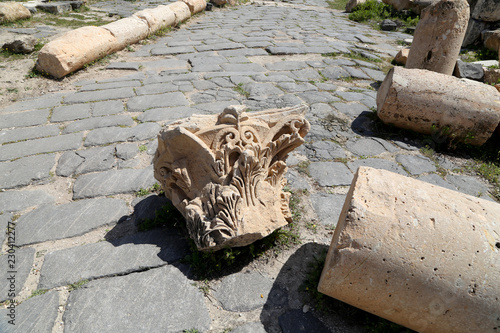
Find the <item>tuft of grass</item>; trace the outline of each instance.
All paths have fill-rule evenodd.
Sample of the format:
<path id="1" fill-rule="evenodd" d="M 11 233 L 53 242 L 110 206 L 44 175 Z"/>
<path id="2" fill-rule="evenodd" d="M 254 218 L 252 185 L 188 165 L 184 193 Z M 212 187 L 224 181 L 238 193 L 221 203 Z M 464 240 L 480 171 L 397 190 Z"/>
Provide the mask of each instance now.
<path id="1" fill-rule="evenodd" d="M 247 98 L 249 97 L 250 93 L 243 88 L 243 83 L 239 83 L 235 88 L 234 86 L 234 90 Z"/>
<path id="2" fill-rule="evenodd" d="M 81 280 L 73 284 L 70 284 L 68 287 L 68 289 L 70 292 L 77 289 L 81 288 L 81 287 L 89 282 L 89 280 L 84 279 L 86 280 Z"/>
<path id="3" fill-rule="evenodd" d="M 46 294 L 44 293 L 48 292 L 48 289 L 39 289 L 32 291 L 32 293 L 29 298 L 35 297 L 41 295 Z"/>
<path id="4" fill-rule="evenodd" d="M 486 60 L 496 60 L 498 57 L 498 52 L 493 51 L 482 46 L 470 46 L 466 49 L 461 50 L 460 55 L 461 60 L 465 62 L 472 62 Z"/>
<path id="5" fill-rule="evenodd" d="M 161 186 L 159 183 L 155 183 L 154 185 L 146 189 L 142 188 L 134 194 L 139 197 L 145 196 L 151 193 L 156 193 L 160 192 L 161 188 Z"/>
<path id="6" fill-rule="evenodd" d="M 369 0 L 355 7 L 349 15 L 349 19 L 358 22 L 380 22 L 386 19 L 390 19 L 399 22 L 399 25 L 409 27 L 415 27 L 418 23 L 420 16 L 410 11 L 399 12 L 395 10 L 393 6 L 374 0 Z"/>
<path id="7" fill-rule="evenodd" d="M 328 4 L 328 8 L 332 9 L 341 10 L 345 10 L 348 0 L 328 0 L 326 1 Z"/>
<path id="8" fill-rule="evenodd" d="M 184 223 L 184 218 L 180 212 L 169 202 L 160 209 L 155 212 L 155 219 L 146 219 L 141 222 L 138 227 L 138 231 L 145 231 L 150 230 L 155 228 L 169 225 L 177 227 L 182 223 Z"/>
<path id="9" fill-rule="evenodd" d="M 138 148 L 139 152 L 143 152 L 147 151 L 147 146 L 145 145 L 140 145 Z"/>

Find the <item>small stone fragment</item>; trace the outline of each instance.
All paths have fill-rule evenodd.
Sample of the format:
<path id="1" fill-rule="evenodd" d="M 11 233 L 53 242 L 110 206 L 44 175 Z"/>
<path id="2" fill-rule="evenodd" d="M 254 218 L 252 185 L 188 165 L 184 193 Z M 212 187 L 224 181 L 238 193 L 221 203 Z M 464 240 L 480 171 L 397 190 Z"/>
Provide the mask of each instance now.
<path id="1" fill-rule="evenodd" d="M 410 49 L 411 48 L 402 48 L 397 54 L 394 59 L 394 61 L 398 64 L 402 65 L 406 65 Z"/>
<path id="2" fill-rule="evenodd" d="M 14 40 L 10 42 L 3 44 L 2 48 L 14 53 L 27 54 L 33 52 L 35 48 L 36 40 L 35 38 L 31 36 L 24 35 L 18 37 Z"/>
<path id="3" fill-rule="evenodd" d="M 397 29 L 397 25 L 396 22 L 393 21 L 388 19 L 384 19 L 380 24 L 381 29 L 384 31 L 392 31 Z"/>

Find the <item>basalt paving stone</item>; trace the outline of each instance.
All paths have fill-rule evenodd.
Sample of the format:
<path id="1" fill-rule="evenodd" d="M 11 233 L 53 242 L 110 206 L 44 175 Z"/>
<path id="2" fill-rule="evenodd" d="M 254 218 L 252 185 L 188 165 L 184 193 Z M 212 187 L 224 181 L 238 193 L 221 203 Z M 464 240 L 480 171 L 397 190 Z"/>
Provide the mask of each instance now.
<path id="1" fill-rule="evenodd" d="M 106 66 L 106 69 L 111 70 L 133 70 L 138 71 L 142 65 L 141 63 L 137 62 L 113 62 Z"/>
<path id="2" fill-rule="evenodd" d="M 168 263 L 179 260 L 189 253 L 187 242 L 173 229 L 156 230 L 139 233 L 111 242 L 105 241 L 47 253 L 40 274 L 38 289 L 47 289 L 70 284 L 83 280 L 92 280 L 108 276 L 121 275 L 162 266 Z"/>
<path id="3" fill-rule="evenodd" d="M 36 139 L 0 146 L 0 161 L 4 161 L 26 156 L 51 152 L 62 151 L 73 149 L 77 149 L 81 145 L 83 134 L 79 133 L 74 134 L 60 135 L 61 136 Z"/>
<path id="4" fill-rule="evenodd" d="M 440 176 L 436 174 L 428 174 L 426 175 L 422 175 L 416 178 L 418 179 L 434 185 L 450 189 L 456 191 L 457 191 L 457 188 L 453 185 L 446 181 Z"/>
<path id="5" fill-rule="evenodd" d="M 130 193 L 151 187 L 156 182 L 153 176 L 153 168 L 151 166 L 144 169 L 134 169 L 112 170 L 91 174 L 83 175 L 77 178 L 74 185 L 73 194 L 73 199 L 91 198 L 92 197 L 112 195 L 122 193 Z"/>
<path id="6" fill-rule="evenodd" d="M 66 332 L 82 333 L 91 332 L 115 332 L 132 333 L 145 331 L 150 332 L 181 332 L 187 328 L 203 332 L 209 329 L 211 320 L 205 302 L 203 294 L 175 267 L 169 265 L 163 267 L 119 277 L 107 278 L 92 281 L 80 288 L 71 292 L 63 319 Z M 159 316 L 152 316 L 156 313 L 162 314 Z"/>
<path id="7" fill-rule="evenodd" d="M 247 56 L 255 56 L 268 55 L 268 54 L 265 50 L 257 48 L 245 49 L 246 48 L 242 49 L 230 50 L 218 51 L 219 55 L 226 57 Z"/>
<path id="8" fill-rule="evenodd" d="M 31 184 L 46 180 L 50 177 L 50 171 L 55 164 L 55 154 L 45 154 L 41 155 L 38 155 L 22 158 L 12 162 L 0 162 L 0 189 L 8 189 Z"/>
<path id="9" fill-rule="evenodd" d="M 347 195 L 337 194 L 315 193 L 309 197 L 312 203 L 315 211 L 318 216 L 320 222 L 325 225 L 332 226 L 336 226 L 344 203 Z"/>
<path id="10" fill-rule="evenodd" d="M 386 75 L 381 71 L 368 68 L 364 68 L 364 72 L 374 80 L 378 81 L 382 81 L 384 80 Z"/>
<path id="11" fill-rule="evenodd" d="M 283 91 L 276 87 L 270 83 L 250 83 L 243 85 L 243 89 L 249 93 L 248 99 L 257 100 L 264 100 L 273 96 L 283 95 Z"/>
<path id="12" fill-rule="evenodd" d="M 297 70 L 307 68 L 310 66 L 305 62 L 297 61 L 280 61 L 274 63 L 266 64 L 265 66 L 268 70 L 273 71 L 286 71 Z"/>
<path id="13" fill-rule="evenodd" d="M 124 87 L 126 88 L 121 88 L 101 90 L 96 91 L 78 92 L 71 95 L 66 96 L 64 99 L 65 104 L 72 104 L 92 102 L 97 101 L 101 101 L 121 99 L 128 98 L 136 96 L 135 95 L 134 89 L 130 87 Z"/>
<path id="14" fill-rule="evenodd" d="M 309 312 L 305 313 L 300 309 L 293 309 L 287 311 L 278 318 L 279 325 L 283 333 L 313 332 L 318 333 L 332 333 L 320 320 L 315 317 Z"/>
<path id="15" fill-rule="evenodd" d="M 307 52 L 304 48 L 304 46 L 299 47 L 285 46 L 270 46 L 264 49 L 270 54 L 273 55 L 291 55 L 302 54 L 306 54 Z"/>
<path id="16" fill-rule="evenodd" d="M 326 64 L 330 65 L 339 66 L 354 66 L 357 64 L 353 61 L 341 58 L 335 59 L 327 58 L 323 60 Z"/>
<path id="17" fill-rule="evenodd" d="M 318 161 L 319 160 L 329 160 L 339 158 L 345 158 L 347 157 L 346 153 L 342 147 L 338 144 L 332 141 L 322 140 L 318 141 L 314 141 L 313 143 L 305 145 L 307 154 L 310 159 Z"/>
<path id="18" fill-rule="evenodd" d="M 317 87 L 309 83 L 299 83 L 299 84 L 292 82 L 281 82 L 277 85 L 286 91 L 292 93 L 296 92 L 317 91 L 318 89 Z"/>
<path id="19" fill-rule="evenodd" d="M 262 82 L 295 82 L 295 80 L 289 76 L 284 74 L 277 74 L 269 73 L 268 75 L 266 74 L 260 74 L 252 75 L 252 77 L 255 81 Z"/>
<path id="20" fill-rule="evenodd" d="M 292 71 L 289 75 L 293 78 L 299 81 L 303 81 L 320 80 L 322 79 L 321 75 L 315 70 L 311 68 L 305 68 L 307 69 L 303 69 Z"/>
<path id="21" fill-rule="evenodd" d="M 44 191 L 40 190 L 25 190 L 23 191 L 8 191 L 0 192 L 0 212 L 14 212 L 21 211 L 27 208 L 46 204 L 50 204 L 54 202 L 55 198 Z M 4 228 L 0 229 L 0 230 L 4 230 Z"/>
<path id="22" fill-rule="evenodd" d="M 346 100 L 347 101 L 358 101 L 362 99 L 367 97 L 365 94 L 357 92 L 347 91 L 336 91 L 336 95 Z"/>
<path id="23" fill-rule="evenodd" d="M 353 118 L 355 118 L 359 116 L 362 112 L 368 111 L 368 109 L 365 105 L 358 103 L 336 103 L 332 105 L 334 106 L 333 107 L 344 114 L 345 114 Z"/>
<path id="24" fill-rule="evenodd" d="M 56 125 L 49 125 L 47 126 L 43 126 L 23 128 L 18 128 L 10 130 L 4 130 L 0 131 L 0 144 L 8 142 L 13 142 L 25 140 L 34 139 L 52 136 L 58 135 L 60 131 L 59 127 Z"/>
<path id="25" fill-rule="evenodd" d="M 115 224 L 123 217 L 128 215 L 128 208 L 125 202 L 121 200 L 108 198 L 96 199 L 82 200 L 61 205 L 46 205 L 32 211 L 20 217 L 16 226 L 16 245 L 20 246 L 52 240 L 62 239 L 81 235 L 99 227 Z M 37 230 L 36 234 L 33 230 Z"/>
<path id="26" fill-rule="evenodd" d="M 6 333 L 35 332 L 51 332 L 57 318 L 59 306 L 59 295 L 58 291 L 50 291 L 42 295 L 39 295 L 24 301 L 15 307 L 15 325 L 9 324 L 8 320 L 12 320 L 8 317 L 9 309 L 0 309 L 0 315 L 2 319 L 0 322 L 0 332 Z"/>
<path id="27" fill-rule="evenodd" d="M 86 130 L 90 130 L 104 127 L 123 126 L 131 126 L 135 124 L 135 123 L 130 116 L 122 115 L 113 115 L 111 116 L 95 117 L 88 119 L 86 119 L 75 121 L 67 125 L 63 130 L 63 134 L 82 131 Z"/>
<path id="28" fill-rule="evenodd" d="M 50 113 L 50 109 L 40 109 L 42 110 L 29 111 L 14 113 L 4 114 L 0 114 L 0 129 L 14 127 L 24 127 L 45 124 L 48 120 Z"/>
<path id="29" fill-rule="evenodd" d="M 146 95 L 134 97 L 130 99 L 127 104 L 128 110 L 130 112 L 138 112 L 153 108 L 169 107 L 178 106 L 185 106 L 190 104 L 182 92 L 173 92 L 171 93 L 160 94 L 154 95 Z"/>
<path id="30" fill-rule="evenodd" d="M 369 158 L 365 159 L 360 159 L 353 161 L 348 162 L 347 164 L 350 170 L 355 173 L 360 166 L 364 166 L 371 167 L 378 169 L 382 169 L 386 170 L 403 175 L 408 176 L 407 172 L 402 168 L 396 162 L 383 159 L 379 158 Z"/>
<path id="31" fill-rule="evenodd" d="M 5 232 L 0 232 L 0 244 L 3 244 L 7 236 L 7 233 L 6 233 L 8 225 L 8 222 L 10 222 L 13 216 L 13 214 L 11 213 L 7 213 L 6 211 L 2 211 L 2 208 L 0 208 L 0 230 L 5 230 Z"/>
<path id="32" fill-rule="evenodd" d="M 15 256 L 9 258 L 7 254 L 0 256 L 0 262 L 2 269 L 0 272 L 0 278 L 2 282 L 0 285 L 0 302 L 13 298 L 8 294 L 13 293 L 17 296 L 22 289 L 31 270 L 34 259 L 35 249 L 31 248 L 25 248 L 23 249 L 16 249 L 10 254 Z M 16 226 L 15 241 L 20 236 Z M 2 318 L 2 323 L 5 318 Z M 14 279 L 10 278 L 14 277 Z"/>
<path id="33" fill-rule="evenodd" d="M 350 74 L 348 75 L 356 79 L 370 79 L 370 77 L 361 70 L 357 68 L 346 66 L 342 67 Z"/>
<path id="34" fill-rule="evenodd" d="M 112 89 L 128 87 L 139 87 L 141 86 L 141 82 L 136 80 L 132 80 L 128 81 L 124 81 L 101 83 L 96 83 L 82 86 L 79 91 L 81 92 L 88 91 L 104 90 L 108 89 Z"/>
<path id="35" fill-rule="evenodd" d="M 106 147 L 100 147 L 68 152 L 64 153 L 60 158 L 56 170 L 56 174 L 59 176 L 70 176 L 74 174 L 81 174 L 98 171 L 104 171 L 113 168 L 116 164 L 114 157 L 115 148 L 111 146 Z"/>
<path id="36" fill-rule="evenodd" d="M 237 64 L 228 63 L 224 64 L 221 64 L 221 66 L 225 71 L 230 72 L 267 72 L 266 68 L 256 63 L 244 64 Z"/>
<path id="37" fill-rule="evenodd" d="M 350 141 L 347 143 L 346 148 L 354 154 L 360 156 L 375 156 L 380 154 L 386 151 L 382 144 L 374 140 L 362 138 L 355 141 L 356 142 Z"/>
<path id="38" fill-rule="evenodd" d="M 154 83 L 156 84 L 151 84 L 145 85 L 141 87 L 136 88 L 136 94 L 139 96 L 144 95 L 159 94 L 178 91 L 179 89 L 178 85 L 177 85 L 173 83 Z"/>
<path id="39" fill-rule="evenodd" d="M 307 92 L 300 93 L 297 95 L 309 104 L 320 103 L 328 103 L 338 101 L 340 101 L 340 99 L 325 91 L 309 91 Z"/>
<path id="40" fill-rule="evenodd" d="M 349 77 L 349 73 L 344 69 L 341 67 L 336 66 L 332 66 L 320 70 L 321 74 L 328 79 L 333 80 L 338 80 L 341 78 Z"/>
<path id="41" fill-rule="evenodd" d="M 287 175 L 286 173 L 287 184 L 291 189 L 296 190 L 306 190 L 310 191 L 311 187 L 305 178 L 297 171 L 293 169 L 288 169 Z"/>
<path id="42" fill-rule="evenodd" d="M 396 161 L 402 165 L 410 174 L 414 175 L 418 175 L 424 173 L 437 171 L 435 165 L 433 161 L 426 157 L 415 155 L 396 155 Z"/>
<path id="43" fill-rule="evenodd" d="M 224 43 L 213 44 L 207 45 L 197 45 L 193 47 L 199 52 L 210 51 L 230 50 L 237 49 L 244 47 L 246 46 L 240 43 L 226 42 Z"/>
<path id="44" fill-rule="evenodd" d="M 400 151 L 401 150 L 385 139 L 374 137 L 371 138 L 376 141 L 382 145 L 388 152 L 392 153 Z"/>
<path id="45" fill-rule="evenodd" d="M 267 333 L 263 324 L 259 322 L 250 322 L 252 323 L 247 323 L 237 327 L 231 330 L 232 333 Z"/>
<path id="46" fill-rule="evenodd" d="M 235 312 L 243 312 L 252 311 L 265 305 L 281 306 L 286 305 L 288 301 L 286 293 L 273 287 L 273 279 L 256 272 L 244 272 L 242 273 L 236 273 L 226 277 L 222 281 L 220 285 L 215 288 L 214 295 L 225 310 Z"/>
<path id="47" fill-rule="evenodd" d="M 120 144 L 116 145 L 116 157 L 124 160 L 128 160 L 134 158 L 138 153 L 139 152 L 137 143 L 123 143 L 125 144 Z"/>
<path id="48" fill-rule="evenodd" d="M 349 170 L 343 163 L 337 162 L 313 162 L 309 165 L 308 169 L 312 178 L 317 181 L 320 186 L 346 186 L 351 184 L 353 178 L 353 174 Z"/>
<path id="49" fill-rule="evenodd" d="M 27 100 L 18 102 L 14 104 L 7 106 L 6 108 L 0 109 L 0 113 L 14 112 L 30 110 L 51 108 L 60 104 L 64 94 L 59 93 L 57 94 L 47 95 L 34 99 Z"/>
<path id="50" fill-rule="evenodd" d="M 172 47 L 160 46 L 156 46 L 151 49 L 150 53 L 154 56 L 169 55 L 173 55 L 187 53 L 192 53 L 196 52 L 196 49 L 192 46 L 184 46 Z"/>
<path id="51" fill-rule="evenodd" d="M 459 191 L 471 195 L 475 196 L 486 197 L 489 190 L 487 186 L 482 183 L 475 178 L 471 176 L 463 175 L 447 175 L 446 180 L 456 187 Z"/>
<path id="52" fill-rule="evenodd" d="M 88 103 L 84 104 L 76 104 L 58 107 L 53 110 L 51 118 L 51 122 L 62 122 L 67 121 L 87 118 L 91 116 L 91 112 L 92 106 Z"/>
<path id="53" fill-rule="evenodd" d="M 156 137 L 161 127 L 160 125 L 152 123 L 144 123 L 131 128 L 111 127 L 95 129 L 88 133 L 84 145 L 85 146 L 102 145 L 116 142 L 131 141 L 141 141 Z"/>
<path id="54" fill-rule="evenodd" d="M 124 110 L 124 106 L 122 102 L 120 101 L 112 100 L 114 101 L 108 101 L 98 102 L 92 103 L 92 115 L 95 116 L 100 116 L 111 115 L 123 112 Z"/>

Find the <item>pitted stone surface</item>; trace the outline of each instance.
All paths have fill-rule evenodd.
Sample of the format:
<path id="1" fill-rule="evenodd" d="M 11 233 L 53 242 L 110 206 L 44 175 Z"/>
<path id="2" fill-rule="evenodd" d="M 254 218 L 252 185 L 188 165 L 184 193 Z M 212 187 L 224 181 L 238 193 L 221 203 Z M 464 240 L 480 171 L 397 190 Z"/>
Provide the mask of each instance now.
<path id="1" fill-rule="evenodd" d="M 15 188 L 21 186 L 30 185 L 30 184 L 45 180 L 50 177 L 50 171 L 55 164 L 55 154 L 43 154 L 23 158 L 10 162 L 0 162 L 0 188 L 5 189 Z"/>
<path id="2" fill-rule="evenodd" d="M 2 319 L 0 322 L 0 331 L 5 333 L 24 332 L 50 332 L 54 325 L 57 317 L 59 305 L 59 295 L 58 291 L 50 291 L 46 293 L 29 299 L 23 302 L 16 307 L 15 325 L 9 324 L 5 318 L 8 318 L 8 309 L 0 309 L 0 315 Z"/>
<path id="3" fill-rule="evenodd" d="M 81 235 L 98 227 L 114 224 L 128 214 L 128 209 L 124 201 L 116 199 L 103 198 L 101 199 L 82 200 L 57 206 L 51 205 L 47 205 L 32 211 L 20 217 L 16 225 L 16 245 L 21 246 L 50 240 L 54 240 Z M 34 234 L 33 230 L 38 230 Z"/>
<path id="4" fill-rule="evenodd" d="M 90 198 L 100 196 L 112 195 L 120 193 L 130 193 L 138 191 L 142 188 L 146 189 L 154 185 L 155 181 L 153 174 L 152 166 L 144 169 L 135 169 L 113 170 L 103 172 L 84 175 L 77 178 L 74 187 L 73 199 Z"/>
<path id="5" fill-rule="evenodd" d="M 25 209 L 30 207 L 53 203 L 55 199 L 54 197 L 44 191 L 40 190 L 33 190 L 31 191 L 12 191 L 0 192 L 0 212 L 12 212 L 21 211 Z"/>
<path id="6" fill-rule="evenodd" d="M 131 333 L 146 330 L 150 332 L 180 332 L 188 327 L 202 331 L 208 330 L 210 326 L 210 316 L 206 307 L 203 294 L 176 268 L 171 265 L 143 272 L 92 281 L 71 293 L 68 302 L 63 318 L 67 332 L 116 332 Z M 162 313 L 166 315 L 152 317 L 151 313 Z M 148 311 L 137 311 L 142 308 Z"/>
<path id="7" fill-rule="evenodd" d="M 0 272 L 0 278 L 2 282 L 0 285 L 0 302 L 10 299 L 9 294 L 13 289 L 16 297 L 21 291 L 31 270 L 31 267 L 33 263 L 35 252 L 34 248 L 26 248 L 24 249 L 15 249 L 14 253 L 15 259 L 13 264 L 9 259 L 7 254 L 0 256 L 0 261 L 1 265 L 4 269 Z M 14 279 L 11 287 L 11 281 L 7 280 L 12 277 L 14 274 Z M 18 236 L 17 227 L 16 229 L 16 239 Z M 1 322 L 4 322 L 4 317 Z"/>
<path id="8" fill-rule="evenodd" d="M 329 186 L 350 185 L 353 178 L 353 174 L 349 170 L 343 163 L 337 162 L 312 162 L 309 166 L 309 170 L 311 177 L 317 181 L 320 186 Z"/>
<path id="9" fill-rule="evenodd" d="M 312 194 L 310 198 L 316 213 L 318 216 L 319 220 L 322 224 L 335 226 L 337 224 L 345 199 L 346 195 L 320 193 L 316 193 Z"/>

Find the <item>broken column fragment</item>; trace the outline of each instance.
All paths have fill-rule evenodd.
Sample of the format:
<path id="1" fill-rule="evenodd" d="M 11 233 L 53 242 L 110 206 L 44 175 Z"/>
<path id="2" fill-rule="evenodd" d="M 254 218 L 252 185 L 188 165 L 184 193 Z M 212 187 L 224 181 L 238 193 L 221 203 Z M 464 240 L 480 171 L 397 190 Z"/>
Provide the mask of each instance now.
<path id="1" fill-rule="evenodd" d="M 292 219 L 288 206 L 289 194 L 282 191 L 285 182 L 284 175 L 287 169 L 285 161 L 289 152 L 302 144 L 310 126 L 304 116 L 307 107 L 303 105 L 296 107 L 247 113 L 244 106 L 232 106 L 227 108 L 219 115 L 197 115 L 172 123 L 162 130 L 158 136 L 158 147 L 153 161 L 156 179 L 160 182 L 166 195 L 186 219 L 188 232 L 200 250 L 217 250 L 224 247 L 245 246 L 268 235 L 275 230 L 287 224 Z"/>
<path id="2" fill-rule="evenodd" d="M 455 65 L 465 34 L 469 18 L 469 6 L 466 0 L 441 0 L 430 5 L 423 10 L 420 20 L 416 28 L 413 41 L 406 64 L 406 68 L 410 68 L 425 69 L 449 75 L 452 75 Z"/>
<path id="3" fill-rule="evenodd" d="M 500 280 L 497 275 L 500 270 L 500 204 L 460 193 L 387 171 L 364 167 L 359 167 L 348 194 L 332 240 L 318 287 L 320 292 L 419 332 L 493 332 L 500 328 Z"/>
<path id="4" fill-rule="evenodd" d="M 491 137 L 500 122 L 500 95 L 494 87 L 475 81 L 464 79 L 420 69 L 407 69 L 400 67 L 394 67 L 388 73 L 377 93 L 377 115 L 385 123 L 424 134 L 446 136 L 451 140 L 464 142 L 474 145 L 482 145 Z"/>

